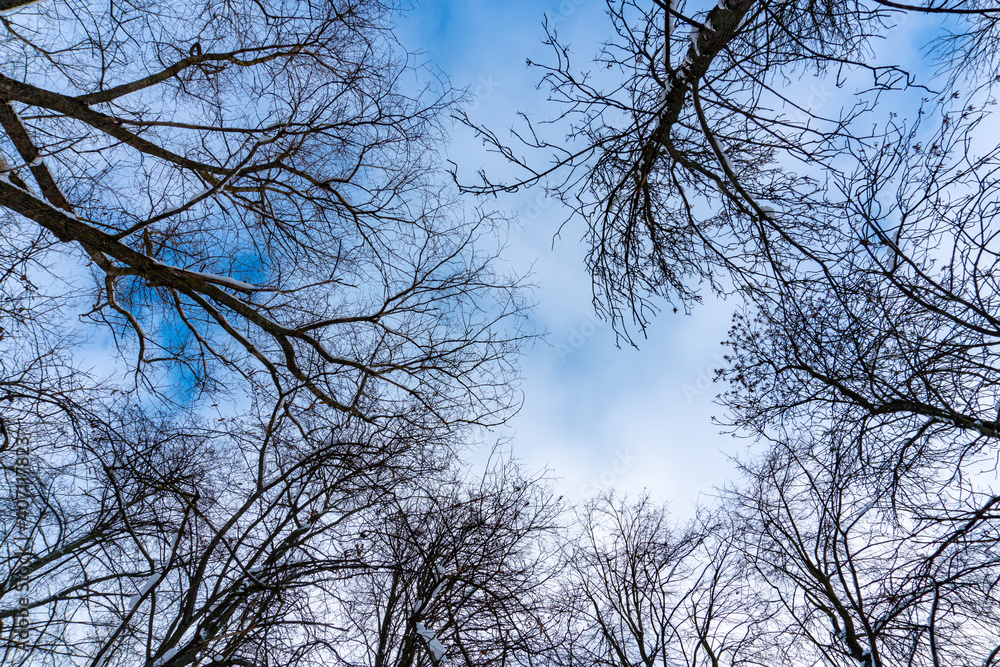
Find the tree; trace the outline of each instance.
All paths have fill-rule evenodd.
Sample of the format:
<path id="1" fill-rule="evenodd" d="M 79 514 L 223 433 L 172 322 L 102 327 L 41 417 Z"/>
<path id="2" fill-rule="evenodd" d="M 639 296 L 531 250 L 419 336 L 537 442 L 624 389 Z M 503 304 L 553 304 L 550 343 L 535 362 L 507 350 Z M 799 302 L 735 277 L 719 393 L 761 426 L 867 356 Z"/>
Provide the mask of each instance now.
<path id="1" fill-rule="evenodd" d="M 612 37 L 596 60 L 602 72 L 577 71 L 556 32 L 548 32 L 554 63 L 541 66 L 560 111 L 553 122 L 568 138 L 552 138 L 536 126 L 516 134 L 530 151 L 525 158 L 498 134 L 479 128 L 488 145 L 527 171 L 520 181 L 465 186 L 477 192 L 496 192 L 541 183 L 586 224 L 596 305 L 624 335 L 646 325 L 660 298 L 686 307 L 698 300 L 700 283 L 738 298 L 729 368 L 720 370 L 732 389 L 721 397 L 731 426 L 775 446 L 748 470 L 749 487 L 738 494 L 755 519 L 742 515 L 733 530 L 761 576 L 756 582 L 761 602 L 788 609 L 771 633 L 779 644 L 814 660 L 868 665 L 906 659 L 913 664 L 995 664 L 995 559 L 982 550 L 994 546 L 996 448 L 998 427 L 996 286 L 997 144 L 991 130 L 1000 8 L 995 3 L 783 2 L 724 0 L 717 4 L 608 2 Z M 933 36 L 923 62 L 903 63 L 877 46 L 881 36 L 898 42 L 914 33 L 900 26 L 912 20 Z M 810 104 L 807 82 L 823 82 L 834 89 Z M 551 162 L 540 167 L 531 150 L 551 150 Z"/>
<path id="2" fill-rule="evenodd" d="M 767 456 L 747 467 L 747 484 L 730 493 L 733 548 L 745 557 L 757 607 L 781 610 L 762 632 L 773 645 L 782 646 L 803 664 L 856 665 L 879 667 L 886 665 L 994 665 L 1000 655 L 995 629 L 1000 626 L 1000 607 L 996 585 L 1000 572 L 995 546 L 999 538 L 996 527 L 998 498 L 982 493 L 971 480 L 952 479 L 945 489 L 931 472 L 920 487 L 911 482 L 905 503 L 871 494 L 871 471 L 848 451 L 825 447 L 821 440 L 811 452 L 802 447 L 777 444 Z"/>
<path id="3" fill-rule="evenodd" d="M 438 116 L 459 97 L 447 89 L 422 85 L 418 70 L 392 50 L 389 4 L 368 1 L 337 3 L 165 3 L 131 7 L 39 3 L 4 16 L 6 72 L 0 80 L 5 178 L 0 184 L 7 225 L 50 242 L 43 264 L 88 261 L 97 281 L 87 316 L 132 345 L 136 383 L 152 389 L 165 379 L 152 369 L 179 374 L 195 390 L 211 390 L 236 380 L 252 382 L 262 374 L 286 400 L 316 401 L 348 414 L 374 420 L 406 412 L 408 404 L 425 408 L 421 417 L 440 422 L 474 419 L 493 424 L 511 406 L 510 395 L 495 368 L 503 369 L 521 334 L 503 335 L 496 325 L 516 315 L 521 306 L 512 281 L 494 274 L 478 237 L 492 226 L 488 217 L 465 222 L 434 179 L 433 148 L 441 133 Z"/>
<path id="4" fill-rule="evenodd" d="M 371 548 L 385 565 L 354 579 L 341 601 L 343 616 L 351 628 L 346 645 L 361 663 L 374 667 L 437 664 L 447 655 L 449 664 L 480 665 L 529 664 L 546 656 L 554 641 L 549 633 L 551 610 L 546 607 L 552 578 L 556 575 L 554 551 L 559 505 L 537 478 L 527 479 L 509 459 L 496 461 L 478 483 L 447 482 L 434 492 L 400 499 L 383 524 L 371 537 Z"/>
<path id="5" fill-rule="evenodd" d="M 128 419 L 119 432 L 92 440 L 112 463 L 96 474 L 70 466 L 47 485 L 46 506 L 36 520 L 35 534 L 49 541 L 27 571 L 34 625 L 29 651 L 8 653 L 11 664 L 123 664 L 137 660 L 166 667 L 189 665 L 353 664 L 427 665 L 433 646 L 418 644 L 417 622 L 433 628 L 448 645 L 450 660 L 471 664 L 487 651 L 513 661 L 540 650 L 537 626 L 523 622 L 548 568 L 538 542 L 551 527 L 553 508 L 545 491 L 508 464 L 493 466 L 479 486 L 456 480 L 448 458 L 412 436 L 392 442 L 382 437 L 296 446 L 299 436 L 290 424 L 265 431 L 248 420 L 234 424 L 229 449 L 204 447 L 209 436 L 191 424 L 155 432 Z M 70 486 L 94 489 L 80 495 L 59 488 Z M 291 440 L 284 451 L 273 443 L 284 435 Z M 246 467 L 232 464 L 233 454 L 241 454 Z M 433 597 L 427 593 L 443 580 L 445 584 Z M 256 480 L 252 473 L 262 468 L 266 476 Z M 270 445 L 256 450 L 260 437 Z"/>
<path id="6" fill-rule="evenodd" d="M 527 335 L 517 322 L 525 307 L 518 282 L 493 268 L 502 221 L 476 211 L 466 220 L 451 190 L 441 185 L 433 151 L 443 137 L 441 115 L 461 98 L 402 53 L 392 39 L 393 4 L 375 1 L 246 3 L 224 1 L 111 5 L 74 1 L 3 6 L 0 87 L 0 202 L 3 206 L 0 291 L 5 509 L 15 507 L 17 489 L 28 489 L 31 502 L 23 527 L 9 511 L 0 519 L 10 565 L 0 573 L 4 631 L 18 614 L 19 586 L 26 585 L 31 637 L 26 651 L 4 638 L 3 663 L 106 666 L 137 662 L 162 667 L 352 662 L 351 642 L 370 617 L 347 630 L 340 602 L 385 572 L 406 573 L 408 590 L 422 585 L 409 535 L 397 531 L 421 518 L 385 525 L 399 508 L 417 513 L 460 497 L 454 472 L 461 449 L 485 427 L 503 422 L 516 406 L 514 360 Z M 481 492 L 499 548 L 454 593 L 499 618 L 525 613 L 515 595 L 533 585 L 512 573 L 531 564 L 534 537 L 544 534 L 550 508 L 534 484 L 511 473 Z M 457 509 L 435 526 L 448 558 L 465 549 Z M 528 630 L 513 640 L 483 631 L 481 640 L 505 655 L 522 655 L 538 641 Z M 511 592 L 486 603 L 472 585 L 491 575 Z M 447 631 L 465 640 L 471 610 L 456 609 Z M 18 437 L 30 443 L 27 467 L 7 460 Z"/>
<path id="7" fill-rule="evenodd" d="M 566 558 L 571 570 L 558 605 L 567 634 L 556 653 L 556 665 L 603 665 L 609 667 L 672 665 L 698 666 L 728 664 L 765 664 L 776 655 L 763 652 L 757 637 L 773 613 L 773 605 L 751 608 L 747 603 L 751 596 L 744 583 L 737 551 L 731 547 L 727 526 L 706 512 L 684 527 L 674 526 L 666 507 L 654 504 L 647 496 L 631 502 L 608 493 L 583 505 L 574 537 L 568 542 Z"/>
<path id="8" fill-rule="evenodd" d="M 924 82 L 897 63 L 876 61 L 874 48 L 880 37 L 910 15 L 926 13 L 966 21 L 942 30 L 937 55 L 951 73 L 989 70 L 990 54 L 974 46 L 990 40 L 997 26 L 997 9 L 985 1 L 927 7 L 885 2 L 766 2 L 758 0 L 725 0 L 711 7 L 690 2 L 646 3 L 613 0 L 607 3 L 613 35 L 595 59 L 600 71 L 578 70 L 569 59 L 569 48 L 552 29 L 546 32 L 554 63 L 537 64 L 560 112 L 549 122 L 566 137 L 551 138 L 536 125 L 516 129 L 513 142 L 533 151 L 551 151 L 551 161 L 543 167 L 530 155 L 524 158 L 501 136 L 464 118 L 491 147 L 527 173 L 519 180 L 465 185 L 467 191 L 495 193 L 540 184 L 569 207 L 587 226 L 588 265 L 594 277 L 595 305 L 628 336 L 627 311 L 640 329 L 658 308 L 657 297 L 687 305 L 698 300 L 698 284 L 707 280 L 715 290 L 738 289 L 763 301 L 798 276 L 797 264 L 816 272 L 829 258 L 823 251 L 843 238 L 890 241 L 886 230 L 850 227 L 844 215 L 855 193 L 839 187 L 855 167 L 878 175 L 893 173 L 874 146 L 897 143 L 935 108 L 933 93 L 913 119 L 900 120 L 898 110 L 882 113 L 897 98 L 911 105 L 929 91 Z M 858 83 L 858 91 L 833 119 L 812 106 L 795 80 L 814 81 L 829 73 L 839 84 Z M 970 93 L 991 82 L 991 74 L 966 84 Z M 967 121 L 983 112 L 961 105 Z M 947 109 L 950 90 L 937 109 Z M 958 85 L 954 77 L 941 83 Z"/>
<path id="9" fill-rule="evenodd" d="M 996 422 L 996 399 L 988 355 L 995 336 L 993 238 L 998 148 L 983 134 L 989 118 L 992 50 L 974 50 L 974 45 L 993 42 L 1000 14 L 990 3 L 913 6 L 882 2 L 861 3 L 726 2 L 704 12 L 687 11 L 687 3 L 657 4 L 643 12 L 634 2 L 608 3 L 617 36 L 596 61 L 616 70 L 607 93 L 570 67 L 564 46 L 550 33 L 557 64 L 543 67 L 554 97 L 564 104 L 570 147 L 538 139 L 530 144 L 565 151 L 544 171 L 519 158 L 495 135 L 483 130 L 488 141 L 533 173 L 519 183 L 482 185 L 478 190 L 511 189 L 550 178 L 548 187 L 588 222 L 597 305 L 627 334 L 622 308 L 630 305 L 635 323 L 642 327 L 656 295 L 688 302 L 698 297 L 688 278 L 709 279 L 717 289 L 736 289 L 746 307 L 733 330 L 735 364 L 726 376 L 738 385 L 726 401 L 736 412 L 736 424 L 764 437 L 774 425 L 811 411 L 816 428 L 834 411 L 845 426 L 882 424 L 894 443 L 953 431 L 975 441 L 971 449 L 948 448 L 954 456 L 981 448 Z M 953 19 L 939 29 L 935 55 L 945 74 L 925 82 L 898 66 L 863 57 L 878 36 L 907 15 L 923 13 Z M 796 109 L 785 82 L 809 68 L 864 86 L 834 122 L 815 109 Z M 925 96 L 910 118 L 904 118 L 892 100 L 913 101 L 914 90 Z M 944 91 L 930 95 L 930 84 L 940 85 Z"/>

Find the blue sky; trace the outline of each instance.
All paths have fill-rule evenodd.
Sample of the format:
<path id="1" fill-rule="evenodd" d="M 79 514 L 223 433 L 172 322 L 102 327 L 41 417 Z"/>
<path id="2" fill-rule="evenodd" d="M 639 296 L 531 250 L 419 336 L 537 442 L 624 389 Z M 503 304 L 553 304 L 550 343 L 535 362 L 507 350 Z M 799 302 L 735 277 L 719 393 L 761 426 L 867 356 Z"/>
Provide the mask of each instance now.
<path id="1" fill-rule="evenodd" d="M 589 278 L 583 267 L 582 227 L 571 222 L 553 248 L 553 236 L 566 213 L 536 190 L 496 200 L 498 208 L 518 215 L 521 224 L 512 233 L 506 258 L 517 271 L 533 270 L 531 281 L 538 286 L 534 324 L 549 332 L 545 343 L 536 345 L 524 360 L 524 407 L 509 428 L 513 452 L 532 468 L 548 467 L 568 499 L 582 499 L 609 485 L 632 493 L 646 488 L 657 499 L 669 500 L 677 516 L 689 516 L 698 497 L 733 475 L 727 456 L 744 452 L 748 442 L 720 434 L 710 417 L 723 410 L 712 402 L 718 386 L 707 386 L 713 369 L 719 366 L 732 306 L 708 301 L 689 316 L 665 312 L 655 320 L 639 350 L 626 346 L 618 349 L 611 327 L 594 319 Z M 552 111 L 543 92 L 535 89 L 538 73 L 526 67 L 526 58 L 544 59 L 543 13 L 571 41 L 574 55 L 581 65 L 595 54 L 608 29 L 603 0 L 567 0 L 563 2 L 456 2 L 436 0 L 422 2 L 400 23 L 399 37 L 406 47 L 420 51 L 458 87 L 469 87 L 474 96 L 467 108 L 469 116 L 499 132 L 512 125 L 519 110 L 541 119 Z M 447 152 L 463 173 L 472 174 L 481 167 L 501 169 L 472 137 L 456 130 Z"/>
<path id="2" fill-rule="evenodd" d="M 610 484 L 628 493 L 647 489 L 654 498 L 671 501 L 676 516 L 685 517 L 718 486 L 735 477 L 731 456 L 745 458 L 750 442 L 722 434 L 711 418 L 725 411 L 712 401 L 724 387 L 709 384 L 713 369 L 722 365 L 723 346 L 735 305 L 707 300 L 690 315 L 665 312 L 655 319 L 639 349 L 618 348 L 612 330 L 593 319 L 590 280 L 583 267 L 583 226 L 572 220 L 554 245 L 552 240 L 566 212 L 534 190 L 495 200 L 497 207 L 520 218 L 505 258 L 519 271 L 531 270 L 538 304 L 533 316 L 536 326 L 549 332 L 547 343 L 536 346 L 524 361 L 524 407 L 508 431 L 514 454 L 534 468 L 548 467 L 560 481 L 560 491 L 577 501 Z M 539 72 L 526 66 L 526 59 L 550 63 L 542 26 L 545 16 L 569 48 L 576 67 L 586 69 L 611 29 L 604 0 L 521 1 L 507 2 L 423 0 L 402 20 L 398 34 L 405 47 L 423 52 L 428 63 L 446 74 L 457 88 L 468 87 L 473 96 L 466 109 L 470 117 L 501 135 L 516 121 L 519 110 L 539 121 L 554 113 L 544 90 L 536 90 Z M 923 46 L 948 23 L 935 16 L 906 15 L 883 38 L 872 41 L 873 53 L 858 54 L 869 62 L 901 64 L 925 78 L 934 67 Z M 804 71 L 798 80 L 787 82 L 787 93 L 818 114 L 836 117 L 842 107 L 853 105 L 856 92 L 870 87 L 870 73 L 840 86 Z M 493 159 L 471 135 L 456 130 L 448 147 L 448 157 L 469 177 L 482 167 L 498 177 L 506 165 Z M 878 112 L 862 122 L 885 122 L 893 109 L 918 107 L 927 91 L 915 89 L 881 101 Z M 934 132 L 935 119 L 923 131 Z M 705 0 L 701 3 L 707 10 L 714 2 Z"/>

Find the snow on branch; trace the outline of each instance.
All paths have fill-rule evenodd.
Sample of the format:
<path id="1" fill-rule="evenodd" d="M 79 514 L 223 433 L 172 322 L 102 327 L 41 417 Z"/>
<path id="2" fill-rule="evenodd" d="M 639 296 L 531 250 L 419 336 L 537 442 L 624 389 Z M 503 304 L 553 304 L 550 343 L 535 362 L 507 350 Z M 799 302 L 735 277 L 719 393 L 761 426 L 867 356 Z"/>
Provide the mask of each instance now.
<path id="1" fill-rule="evenodd" d="M 158 584 L 163 575 L 163 571 L 158 571 L 149 576 L 140 588 L 138 593 L 131 597 L 127 606 L 126 615 L 131 615 L 149 592 L 154 587 Z"/>
<path id="2" fill-rule="evenodd" d="M 446 648 L 442 642 L 438 639 L 434 632 L 427 629 L 422 623 L 418 622 L 416 624 L 417 633 L 426 643 L 433 656 L 435 662 L 440 661 L 444 656 L 446 652 Z"/>
<path id="3" fill-rule="evenodd" d="M 249 292 L 260 291 L 258 288 L 248 283 L 226 276 L 221 276 L 214 274 L 184 269 L 164 263 L 152 258 L 149 258 L 155 265 L 177 275 L 183 275 L 199 279 L 203 281 L 220 285 L 244 292 Z"/>
<path id="4" fill-rule="evenodd" d="M 417 621 L 415 624 L 417 633 L 424 641 L 433 658 L 434 663 L 440 662 L 446 653 L 446 647 L 438 638 L 434 632 L 426 627 L 423 623 Z M 436 597 L 446 582 L 447 573 L 441 565 L 435 564 L 434 569 L 438 576 L 438 580 L 429 595 L 418 600 L 413 612 L 413 616 L 417 617 L 428 603 Z"/>

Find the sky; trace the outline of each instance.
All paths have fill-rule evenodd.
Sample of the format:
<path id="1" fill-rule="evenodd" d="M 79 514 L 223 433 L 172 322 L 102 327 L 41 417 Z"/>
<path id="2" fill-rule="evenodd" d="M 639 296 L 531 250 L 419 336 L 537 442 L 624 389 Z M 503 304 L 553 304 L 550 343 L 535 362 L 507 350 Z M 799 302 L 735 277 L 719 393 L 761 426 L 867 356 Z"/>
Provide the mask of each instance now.
<path id="1" fill-rule="evenodd" d="M 509 438 L 513 454 L 533 470 L 548 470 L 561 494 L 577 502 L 611 486 L 627 494 L 647 491 L 655 500 L 668 501 L 677 519 L 691 516 L 697 503 L 708 504 L 714 488 L 736 477 L 730 457 L 744 453 L 749 442 L 723 434 L 712 418 L 725 410 L 712 402 L 723 386 L 710 384 L 714 368 L 721 367 L 724 341 L 734 305 L 707 299 L 689 315 L 666 311 L 656 317 L 637 350 L 624 343 L 618 348 L 612 327 L 596 318 L 591 300 L 591 282 L 582 262 L 586 251 L 580 221 L 571 221 L 560 238 L 553 240 L 566 212 L 537 190 L 498 199 L 495 205 L 519 218 L 504 257 L 517 272 L 531 271 L 536 306 L 531 320 L 548 334 L 543 342 L 535 345 L 523 360 L 523 408 L 501 435 Z M 457 88 L 468 87 L 472 96 L 465 109 L 471 118 L 501 133 L 514 124 L 518 110 L 541 120 L 555 108 L 545 103 L 545 91 L 536 90 L 538 71 L 526 67 L 526 58 L 545 61 L 543 18 L 570 40 L 575 57 L 581 64 L 595 55 L 609 28 L 603 0 L 574 0 L 534 2 L 423 0 L 402 20 L 397 34 L 404 47 L 422 52 L 428 64 L 445 74 Z M 459 165 L 460 173 L 474 174 L 480 167 L 502 169 L 475 139 L 456 130 L 447 148 L 448 158 Z"/>
<path id="2" fill-rule="evenodd" d="M 647 491 L 655 499 L 669 502 L 677 519 L 690 518 L 697 504 L 710 504 L 715 488 L 737 479 L 732 457 L 745 458 L 752 443 L 725 433 L 712 416 L 725 417 L 725 409 L 713 401 L 725 387 L 711 382 L 715 369 L 725 365 L 723 344 L 735 304 L 714 300 L 710 295 L 689 314 L 665 308 L 638 341 L 638 350 L 618 341 L 610 326 L 595 317 L 590 280 L 582 262 L 586 252 L 581 221 L 571 219 L 559 238 L 554 238 L 567 212 L 536 189 L 489 202 L 518 219 L 503 257 L 515 273 L 529 273 L 536 305 L 530 317 L 536 329 L 548 332 L 522 359 L 523 408 L 507 427 L 489 435 L 507 442 L 514 455 L 535 471 L 547 470 L 561 495 L 578 502 L 610 487 L 632 494 Z M 604 0 L 485 1 L 417 0 L 414 8 L 402 16 L 396 34 L 401 44 L 470 95 L 464 109 L 472 119 L 503 135 L 523 111 L 537 121 L 555 113 L 543 90 L 537 90 L 539 72 L 525 61 L 549 62 L 544 44 L 543 20 L 571 44 L 571 54 L 578 65 L 585 65 L 597 53 L 610 28 Z M 503 173 L 505 165 L 485 151 L 478 140 L 456 127 L 445 152 L 463 174 L 472 175 L 483 167 L 494 174 Z M 797 82 L 804 102 L 813 109 L 840 106 L 850 94 L 813 78 Z M 890 39 L 884 46 L 905 62 L 919 61 L 917 46 L 927 35 L 916 39 Z M 102 356 L 110 341 L 102 340 L 92 354 Z M 910 25 L 908 31 L 918 33 L 921 26 Z M 489 449 L 484 447 L 477 451 L 484 459 Z"/>

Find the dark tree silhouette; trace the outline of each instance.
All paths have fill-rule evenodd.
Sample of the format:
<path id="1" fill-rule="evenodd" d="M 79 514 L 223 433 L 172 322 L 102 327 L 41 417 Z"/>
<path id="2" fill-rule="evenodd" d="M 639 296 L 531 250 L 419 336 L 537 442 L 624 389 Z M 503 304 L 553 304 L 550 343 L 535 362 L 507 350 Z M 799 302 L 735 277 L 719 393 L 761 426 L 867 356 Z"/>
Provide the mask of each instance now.
<path id="1" fill-rule="evenodd" d="M 713 2 L 607 2 L 611 37 L 592 65 L 577 68 L 555 30 L 547 31 L 553 60 L 539 66 L 557 109 L 550 129 L 538 123 L 516 128 L 514 140 L 478 127 L 487 145 L 526 171 L 517 181 L 465 184 L 466 190 L 493 193 L 537 184 L 569 206 L 566 227 L 584 223 L 597 307 L 628 340 L 665 301 L 687 308 L 705 287 L 735 298 L 738 310 L 731 336 L 724 423 L 775 447 L 748 469 L 749 485 L 738 494 L 757 517 L 730 521 L 735 541 L 761 575 L 753 584 L 762 609 L 787 608 L 763 634 L 804 664 L 996 664 L 995 483 L 1000 402 L 997 347 L 997 204 L 1000 164 L 993 114 L 1000 5 L 990 1 L 927 3 L 728 0 Z M 890 46 L 930 35 L 919 61 L 903 62 Z M 812 82 L 828 86 L 821 100 L 808 91 Z"/>
<path id="2" fill-rule="evenodd" d="M 4 4 L 0 53 L 0 394 L 4 484 L 2 530 L 6 558 L 0 578 L 3 665 L 190 665 L 355 664 L 366 659 L 356 640 L 380 629 L 387 643 L 378 664 L 421 665 L 440 661 L 417 619 L 441 634 L 448 658 L 473 663 L 463 646 L 520 660 L 545 642 L 515 622 L 538 606 L 531 597 L 547 561 L 538 542 L 551 525 L 553 508 L 539 483 L 497 463 L 476 490 L 456 480 L 461 449 L 517 408 L 515 359 L 527 335 L 519 323 L 525 305 L 517 281 L 493 268 L 504 221 L 476 211 L 466 217 L 434 159 L 444 115 L 462 96 L 426 72 L 393 41 L 394 2 L 163 2 L 114 4 L 75 1 Z M 466 566 L 424 618 L 397 605 L 390 619 L 363 614 L 381 599 L 359 597 L 362 588 L 398 575 L 409 604 L 435 574 L 435 558 Z M 29 616 L 26 647 L 9 630 L 24 611 Z M 24 490 L 30 500 L 22 522 L 14 510 Z M 12 455 L 20 441 L 29 442 L 27 458 Z M 465 526 L 479 506 L 483 525 Z M 426 542 L 406 531 L 421 526 Z"/>

